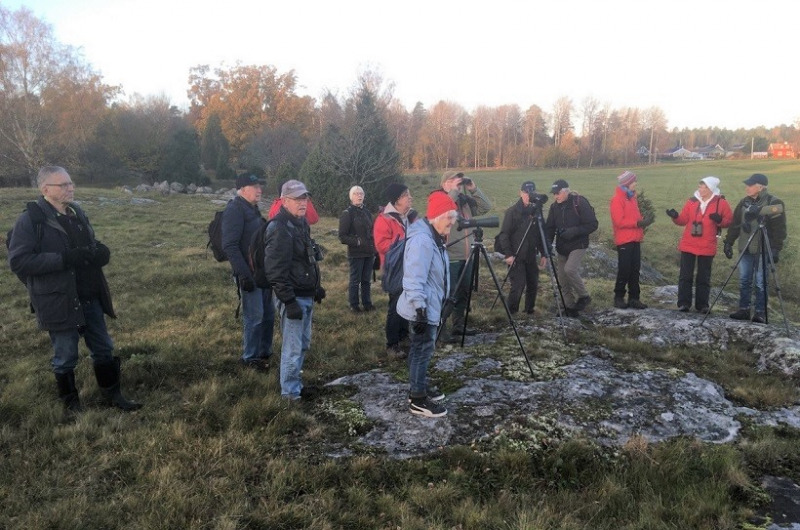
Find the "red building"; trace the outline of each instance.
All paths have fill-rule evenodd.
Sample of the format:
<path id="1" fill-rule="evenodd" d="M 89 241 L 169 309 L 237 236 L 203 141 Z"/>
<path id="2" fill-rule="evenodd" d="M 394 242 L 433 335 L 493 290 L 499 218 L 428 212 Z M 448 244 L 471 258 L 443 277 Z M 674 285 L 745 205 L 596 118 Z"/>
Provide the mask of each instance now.
<path id="1" fill-rule="evenodd" d="M 787 142 L 781 143 L 773 143 L 769 144 L 768 149 L 769 156 L 772 158 L 795 158 L 795 153 L 792 145 Z"/>

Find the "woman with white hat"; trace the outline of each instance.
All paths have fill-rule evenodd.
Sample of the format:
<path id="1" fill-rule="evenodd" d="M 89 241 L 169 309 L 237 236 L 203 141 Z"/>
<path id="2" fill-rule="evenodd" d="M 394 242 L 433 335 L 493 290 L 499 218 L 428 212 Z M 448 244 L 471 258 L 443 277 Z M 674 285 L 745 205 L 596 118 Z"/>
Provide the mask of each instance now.
<path id="1" fill-rule="evenodd" d="M 695 193 L 685 204 L 680 214 L 673 208 L 666 211 L 676 225 L 685 227 L 678 246 L 681 253 L 677 304 L 681 312 L 688 312 L 692 305 L 692 291 L 695 262 L 697 266 L 695 294 L 695 307 L 698 312 L 708 313 L 712 262 L 717 250 L 717 242 L 721 229 L 729 226 L 733 218 L 732 209 L 719 190 L 720 178 L 708 176 L 700 180 Z"/>

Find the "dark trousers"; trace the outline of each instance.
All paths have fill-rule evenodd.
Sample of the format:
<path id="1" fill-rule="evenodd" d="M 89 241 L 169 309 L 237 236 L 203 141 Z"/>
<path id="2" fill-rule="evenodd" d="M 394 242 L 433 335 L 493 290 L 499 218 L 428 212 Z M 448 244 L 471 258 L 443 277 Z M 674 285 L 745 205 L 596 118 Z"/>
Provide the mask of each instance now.
<path id="1" fill-rule="evenodd" d="M 385 329 L 387 347 L 396 345 L 409 336 L 408 323 L 405 319 L 398 314 L 396 310 L 397 302 L 401 293 L 394 294 L 389 294 L 388 310 Z"/>
<path id="2" fill-rule="evenodd" d="M 641 256 L 641 246 L 639 242 L 631 242 L 617 246 L 618 258 L 618 269 L 614 292 L 616 298 L 624 298 L 627 290 L 629 300 L 640 300 L 640 278 Z"/>
<path id="3" fill-rule="evenodd" d="M 508 276 L 511 286 L 508 298 L 508 303 L 509 309 L 512 313 L 516 313 L 519 309 L 520 301 L 524 290 L 526 295 L 525 302 L 525 311 L 532 311 L 535 307 L 538 285 L 538 275 L 539 271 L 537 262 L 534 258 L 532 261 L 515 261 L 509 271 Z"/>
<path id="4" fill-rule="evenodd" d="M 697 264 L 695 299 L 695 309 L 700 310 L 709 307 L 709 303 L 711 275 L 713 256 L 701 256 L 681 251 L 680 267 L 678 289 L 678 306 L 692 307 L 692 296 L 693 278 L 695 263 Z"/>
<path id="5" fill-rule="evenodd" d="M 466 310 L 469 291 L 472 287 L 473 279 L 473 263 L 469 261 L 469 266 L 467 266 L 467 260 L 461 261 L 451 261 L 449 265 L 450 281 L 450 297 L 455 299 L 453 310 L 453 318 L 455 322 L 461 321 L 462 325 Z M 458 282 L 463 274 L 463 278 L 459 286 Z"/>
<path id="6" fill-rule="evenodd" d="M 375 256 L 353 258 L 348 258 L 350 269 L 348 297 L 348 301 L 351 308 L 359 308 L 359 290 L 362 305 L 367 308 L 372 306 L 371 297 L 371 287 L 372 269 Z"/>

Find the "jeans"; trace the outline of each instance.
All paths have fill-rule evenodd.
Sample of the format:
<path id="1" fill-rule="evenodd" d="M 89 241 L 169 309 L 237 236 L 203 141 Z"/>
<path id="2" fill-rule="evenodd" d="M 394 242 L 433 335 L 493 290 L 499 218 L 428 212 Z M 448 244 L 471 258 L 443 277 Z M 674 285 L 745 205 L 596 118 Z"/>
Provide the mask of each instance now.
<path id="1" fill-rule="evenodd" d="M 515 261 L 508 272 L 508 276 L 511 282 L 511 286 L 508 298 L 508 304 L 510 312 L 515 313 L 519 310 L 519 304 L 524 291 L 526 295 L 525 304 L 525 311 L 531 311 L 534 309 L 536 300 L 538 284 L 538 279 L 539 269 L 535 258 L 530 261 Z"/>
<path id="2" fill-rule="evenodd" d="M 577 249 L 570 252 L 567 257 L 557 253 L 557 269 L 565 305 L 566 308 L 573 308 L 578 298 L 589 296 L 589 294 L 580 275 L 580 270 L 582 259 L 586 252 L 586 249 Z"/>
<path id="3" fill-rule="evenodd" d="M 241 357 L 243 361 L 249 361 L 268 358 L 272 353 L 272 347 L 275 310 L 272 300 L 272 288 L 261 289 L 256 287 L 253 291 L 247 292 L 240 290 L 241 294 L 243 329 L 243 352 Z"/>
<path id="4" fill-rule="evenodd" d="M 762 275 L 762 268 L 761 255 L 745 252 L 741 257 L 739 264 L 739 277 L 740 293 L 739 308 L 749 310 L 751 303 L 751 292 L 755 275 L 755 295 L 756 301 L 754 309 L 756 313 L 766 313 L 765 282 L 764 275 Z M 769 272 L 768 267 L 764 272 Z"/>
<path id="5" fill-rule="evenodd" d="M 93 363 L 98 364 L 111 363 L 114 344 L 108 332 L 100 300 L 96 298 L 88 301 L 81 301 L 86 326 L 80 332 L 77 328 L 68 330 L 54 331 L 49 332 L 50 337 L 53 348 L 53 356 L 51 363 L 54 373 L 63 374 L 74 370 L 79 359 L 78 350 L 79 339 L 81 334 L 89 350 Z"/>
<path id="6" fill-rule="evenodd" d="M 415 397 L 425 397 L 427 390 L 427 369 L 434 352 L 435 343 L 438 327 L 428 324 L 424 333 L 420 334 L 415 333 L 412 328 L 410 351 L 408 357 L 410 392 L 410 396 Z"/>
<path id="7" fill-rule="evenodd" d="M 299 399 L 302 388 L 301 373 L 306 353 L 310 347 L 311 337 L 311 329 L 313 310 L 313 299 L 309 297 L 297 297 L 296 300 L 303 312 L 303 318 L 298 320 L 288 319 L 285 313 L 285 305 L 277 299 L 275 306 L 280 316 L 282 340 L 280 371 L 281 396 L 291 399 Z"/>
<path id="8" fill-rule="evenodd" d="M 700 256 L 686 252 L 681 252 L 679 280 L 678 285 L 678 306 L 692 307 L 692 299 L 693 275 L 696 261 L 697 265 L 695 295 L 695 309 L 700 310 L 709 307 L 709 302 L 711 283 L 711 274 L 712 264 L 714 256 Z"/>
<path id="9" fill-rule="evenodd" d="M 618 258 L 618 268 L 614 292 L 616 298 L 624 298 L 627 290 L 629 300 L 640 300 L 640 294 L 641 246 L 639 242 L 630 242 L 617 246 Z"/>
<path id="10" fill-rule="evenodd" d="M 349 288 L 349 304 L 351 308 L 357 308 L 359 305 L 359 287 L 361 295 L 361 304 L 366 308 L 373 306 L 371 299 L 371 281 L 372 271 L 375 255 L 367 257 L 359 258 L 348 258 L 350 267 Z"/>
<path id="11" fill-rule="evenodd" d="M 397 303 L 401 293 L 389 294 L 388 308 L 385 331 L 387 347 L 395 346 L 410 335 L 408 330 L 409 326 L 407 321 L 397 313 L 396 309 Z"/>

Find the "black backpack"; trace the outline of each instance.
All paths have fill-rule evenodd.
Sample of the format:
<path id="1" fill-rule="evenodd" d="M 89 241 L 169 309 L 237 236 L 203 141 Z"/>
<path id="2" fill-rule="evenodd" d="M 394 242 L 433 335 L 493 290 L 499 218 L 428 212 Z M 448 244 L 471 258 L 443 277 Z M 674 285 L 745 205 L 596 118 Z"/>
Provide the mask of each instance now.
<path id="1" fill-rule="evenodd" d="M 34 252 L 39 253 L 43 230 L 43 225 L 46 221 L 46 217 L 43 211 L 35 201 L 31 201 L 26 204 L 26 209 L 29 213 L 32 223 L 36 233 L 36 244 L 34 248 Z M 10 242 L 13 232 L 13 228 L 7 232 L 6 239 L 6 246 L 8 251 L 10 246 Z M 17 276 L 22 283 L 27 285 L 27 278 L 17 273 Z"/>
<path id="2" fill-rule="evenodd" d="M 264 289 L 270 286 L 264 269 L 265 249 L 265 241 L 266 231 L 270 221 L 265 219 L 260 228 L 254 231 L 249 242 L 247 259 L 256 287 Z"/>
<path id="3" fill-rule="evenodd" d="M 221 262 L 227 261 L 228 259 L 222 247 L 222 223 L 224 210 L 215 212 L 213 220 L 208 224 L 208 234 L 209 238 L 206 249 L 210 248 L 216 261 Z"/>
<path id="4" fill-rule="evenodd" d="M 382 289 L 391 295 L 398 295 L 403 289 L 402 285 L 404 270 L 404 253 L 407 236 L 396 240 L 392 243 L 385 255 L 384 264 L 384 269 L 381 281 Z"/>

